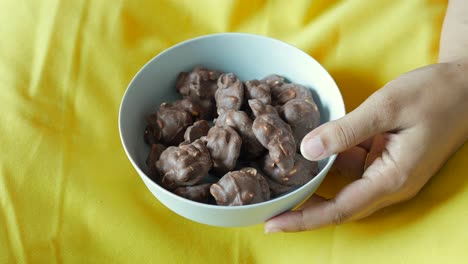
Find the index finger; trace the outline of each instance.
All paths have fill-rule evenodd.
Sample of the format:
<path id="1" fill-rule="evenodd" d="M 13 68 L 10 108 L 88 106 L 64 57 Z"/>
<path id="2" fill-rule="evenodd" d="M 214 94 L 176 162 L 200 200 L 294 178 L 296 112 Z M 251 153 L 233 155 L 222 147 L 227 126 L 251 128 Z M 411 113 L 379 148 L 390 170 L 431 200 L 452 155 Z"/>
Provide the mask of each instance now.
<path id="1" fill-rule="evenodd" d="M 311 204 L 310 206 L 301 210 L 286 212 L 267 221 L 265 225 L 265 233 L 284 232 L 294 232 L 314 229 L 332 224 L 339 224 L 354 219 L 358 219 L 361 215 L 366 214 L 376 205 L 380 203 L 385 197 L 385 189 L 368 177 L 364 177 L 348 185 L 338 193 L 336 197 L 333 199 Z"/>

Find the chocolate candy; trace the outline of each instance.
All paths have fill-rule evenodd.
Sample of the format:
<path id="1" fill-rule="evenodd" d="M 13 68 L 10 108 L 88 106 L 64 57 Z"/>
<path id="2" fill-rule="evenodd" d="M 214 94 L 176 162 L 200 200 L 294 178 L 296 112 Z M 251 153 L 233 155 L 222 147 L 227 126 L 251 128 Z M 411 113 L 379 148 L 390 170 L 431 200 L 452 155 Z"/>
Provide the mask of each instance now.
<path id="1" fill-rule="evenodd" d="M 229 126 L 213 126 L 209 131 L 207 135 L 204 139 L 207 147 L 211 156 L 213 164 L 213 172 L 217 174 L 223 174 L 229 171 L 234 169 L 235 166 L 240 153 L 242 142 L 241 138 L 235 130 Z"/>
<path id="2" fill-rule="evenodd" d="M 253 131 L 257 139 L 264 147 L 268 149 L 268 154 L 271 158 L 276 166 L 283 172 L 289 171 L 294 166 L 294 158 L 296 151 L 296 145 L 290 126 L 283 121 L 279 116 L 274 107 L 269 105 L 265 105 L 258 100 L 248 100 L 251 109 L 256 117 L 253 123 Z"/>
<path id="3" fill-rule="evenodd" d="M 161 137 L 161 130 L 158 124 L 157 119 L 157 115 L 155 114 L 150 114 L 146 116 L 146 125 L 144 133 L 144 140 L 147 144 L 151 145 L 156 144 L 160 141 Z"/>
<path id="4" fill-rule="evenodd" d="M 253 99 L 257 99 L 262 102 L 262 103 L 267 105 L 271 104 L 271 90 L 270 86 L 257 80 L 253 80 L 245 82 L 245 96 L 247 100 Z"/>
<path id="5" fill-rule="evenodd" d="M 161 143 L 169 146 L 172 145 L 177 145 L 183 141 L 183 136 L 186 128 L 192 124 L 192 117 L 190 113 L 179 107 L 171 105 L 172 104 L 162 103 L 157 113 L 157 123 L 161 130 Z"/>
<path id="6" fill-rule="evenodd" d="M 146 164 L 148 169 L 148 176 L 155 181 L 158 182 L 160 181 L 160 175 L 156 167 L 156 163 L 159 159 L 161 155 L 161 154 L 166 148 L 166 147 L 160 144 L 153 144 L 151 148 L 151 150 L 146 160 Z"/>
<path id="7" fill-rule="evenodd" d="M 211 158 L 204 142 L 200 139 L 199 139 L 190 144 L 184 145 L 177 147 L 170 147 L 163 151 L 160 158 L 156 163 L 156 166 L 159 172 L 162 176 L 162 186 L 168 189 L 173 189 L 180 186 L 188 186 L 197 184 L 207 175 L 212 165 Z"/>
<path id="8" fill-rule="evenodd" d="M 281 171 L 269 155 L 266 155 L 263 160 L 262 168 L 264 173 L 270 178 L 276 182 L 282 185 L 292 186 L 294 187 L 301 186 L 311 180 L 318 172 L 318 163 L 315 161 L 310 161 L 304 158 L 299 154 L 295 154 L 294 161 L 294 166 L 290 170 L 286 171 Z"/>
<path id="9" fill-rule="evenodd" d="M 224 205 L 235 206 L 259 203 L 270 199 L 270 192 L 268 184 L 265 179 L 256 169 L 248 167 L 249 168 L 244 168 L 238 171 L 231 171 L 226 174 L 216 183 L 211 186 L 210 191 L 218 205 Z"/>
<path id="10" fill-rule="evenodd" d="M 242 83 L 232 72 L 227 74 L 223 74 L 219 77 L 218 82 L 218 88 L 215 94 L 215 98 L 217 110 L 218 114 L 220 114 L 224 111 L 229 110 L 239 110 L 243 104 L 244 92 L 244 88 Z"/>
<path id="11" fill-rule="evenodd" d="M 176 82 L 176 89 L 183 97 L 197 103 L 202 109 L 202 111 L 199 118 L 208 120 L 214 118 L 215 108 L 215 102 L 214 97 L 215 93 L 218 88 L 218 79 L 221 74 L 219 71 L 206 69 L 206 68 L 199 66 L 195 67 L 190 73 L 184 72 L 180 73 Z"/>
<path id="12" fill-rule="evenodd" d="M 219 77 L 221 73 L 215 70 L 210 70 L 200 66 L 193 69 L 190 73 L 184 72 L 180 73 L 177 79 L 176 84 L 176 88 L 179 93 L 185 97 L 187 97 L 195 101 L 208 100 L 214 99 L 214 95 L 217 89 L 217 82 Z"/>
<path id="13" fill-rule="evenodd" d="M 267 177 L 265 177 L 266 180 L 270 190 L 271 197 L 274 198 L 275 198 L 291 191 L 297 188 L 298 187 L 294 186 L 283 185 L 276 182 Z"/>
<path id="14" fill-rule="evenodd" d="M 199 202 L 206 202 L 211 198 L 210 189 L 210 188 L 212 184 L 208 183 L 204 183 L 206 184 L 202 184 L 191 186 L 182 186 L 175 189 L 174 192 L 176 194 L 187 199 Z"/>
<path id="15" fill-rule="evenodd" d="M 280 116 L 290 125 L 295 139 L 297 150 L 299 150 L 301 142 L 305 135 L 318 126 L 320 122 L 320 114 L 317 106 L 314 101 L 310 98 L 303 99 L 293 99 L 287 102 L 283 106 L 278 107 Z"/>
<path id="16" fill-rule="evenodd" d="M 242 139 L 242 145 L 241 152 L 246 154 L 248 157 L 252 158 L 260 156 L 263 153 L 265 149 L 260 143 L 253 132 L 252 128 L 253 122 L 246 113 L 242 111 L 228 110 L 221 114 L 216 120 L 216 126 L 229 126 L 233 128 L 238 132 Z"/>
<path id="17" fill-rule="evenodd" d="M 209 119 L 212 118 L 213 110 L 212 112 L 213 104 L 211 101 L 196 101 L 192 99 L 189 98 L 185 98 L 181 100 L 178 100 L 172 103 L 171 106 L 177 108 L 184 110 L 190 114 L 191 115 L 193 120 Z"/>
<path id="18" fill-rule="evenodd" d="M 210 128 L 208 121 L 204 120 L 200 120 L 195 122 L 192 126 L 189 126 L 185 132 L 184 137 L 185 142 L 188 143 L 194 142 L 196 140 L 202 137 L 207 135 Z"/>
<path id="19" fill-rule="evenodd" d="M 281 85 L 273 86 L 271 89 L 272 101 L 274 105 L 282 105 L 289 101 L 293 99 L 302 99 L 309 98 L 313 100 L 312 97 L 311 91 L 305 87 L 301 85 L 292 83 L 284 83 Z"/>
<path id="20" fill-rule="evenodd" d="M 280 86 L 285 82 L 285 78 L 279 75 L 275 74 L 272 74 L 265 77 L 261 80 L 261 82 L 267 85 L 271 88 L 275 87 Z"/>

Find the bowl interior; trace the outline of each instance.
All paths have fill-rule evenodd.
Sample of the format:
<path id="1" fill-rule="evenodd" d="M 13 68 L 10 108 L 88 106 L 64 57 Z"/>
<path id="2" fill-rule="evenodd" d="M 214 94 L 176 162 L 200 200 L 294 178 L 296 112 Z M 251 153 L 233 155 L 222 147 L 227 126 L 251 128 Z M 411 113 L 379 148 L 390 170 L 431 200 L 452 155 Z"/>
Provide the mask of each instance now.
<path id="1" fill-rule="evenodd" d="M 165 51 L 154 58 L 141 69 L 129 85 L 121 104 L 119 119 L 119 126 L 122 142 L 129 158 L 140 174 L 146 171 L 145 159 L 150 149 L 143 141 L 144 121 L 145 115 L 154 110 L 164 101 L 172 101 L 180 98 L 175 89 L 175 83 L 178 73 L 182 71 L 189 71 L 194 67 L 199 65 L 225 72 L 233 72 L 243 81 L 262 78 L 273 73 L 284 76 L 291 82 L 298 83 L 310 88 L 321 113 L 321 123 L 342 117 L 345 113 L 344 104 L 340 93 L 334 81 L 323 67 L 307 54 L 292 46 L 280 41 L 265 37 L 247 34 L 233 33 L 226 33 L 206 36 L 190 40 L 179 44 Z M 319 168 L 329 167 L 334 159 L 328 158 L 319 162 Z"/>

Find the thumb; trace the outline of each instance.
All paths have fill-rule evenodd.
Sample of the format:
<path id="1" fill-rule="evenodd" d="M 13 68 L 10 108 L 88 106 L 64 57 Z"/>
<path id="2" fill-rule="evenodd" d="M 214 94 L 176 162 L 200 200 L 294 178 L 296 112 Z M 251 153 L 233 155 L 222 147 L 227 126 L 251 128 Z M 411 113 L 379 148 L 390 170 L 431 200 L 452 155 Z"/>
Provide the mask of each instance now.
<path id="1" fill-rule="evenodd" d="M 391 96 L 386 96 L 384 92 L 381 90 L 371 96 L 357 108 L 348 114 L 341 118 L 324 124 L 307 134 L 302 141 L 301 148 L 301 152 L 304 157 L 310 160 L 319 160 L 346 150 L 358 144 L 375 135 L 394 129 L 395 114 L 398 110 L 397 102 L 393 100 Z"/>

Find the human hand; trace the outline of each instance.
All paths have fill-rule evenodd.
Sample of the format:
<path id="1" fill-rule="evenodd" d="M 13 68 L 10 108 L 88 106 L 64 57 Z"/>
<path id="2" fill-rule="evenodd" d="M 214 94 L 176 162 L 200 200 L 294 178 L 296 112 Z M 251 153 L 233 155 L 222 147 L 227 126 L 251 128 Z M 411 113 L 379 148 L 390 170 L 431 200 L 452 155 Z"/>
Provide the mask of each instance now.
<path id="1" fill-rule="evenodd" d="M 427 182 L 442 166 L 445 162 L 468 138 L 468 59 L 446 63 L 434 64 L 407 73 L 390 82 L 372 95 L 356 109 L 341 119 L 327 123 L 310 132 L 304 139 L 301 146 L 303 156 L 311 160 L 319 160 L 340 152 L 335 164 L 335 169 L 357 180 L 346 186 L 333 199 L 326 199 L 314 194 L 299 210 L 287 212 L 268 220 L 265 226 L 265 233 L 282 232 L 293 232 L 313 229 L 332 224 L 338 224 L 363 218 L 382 208 L 414 197 Z"/>

